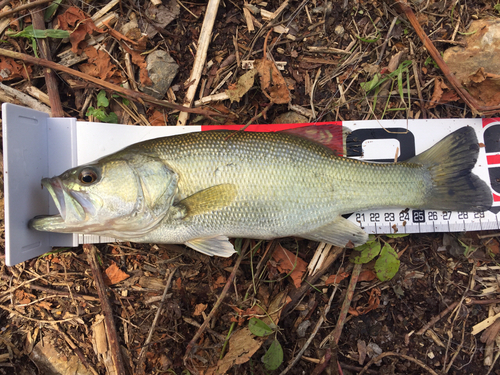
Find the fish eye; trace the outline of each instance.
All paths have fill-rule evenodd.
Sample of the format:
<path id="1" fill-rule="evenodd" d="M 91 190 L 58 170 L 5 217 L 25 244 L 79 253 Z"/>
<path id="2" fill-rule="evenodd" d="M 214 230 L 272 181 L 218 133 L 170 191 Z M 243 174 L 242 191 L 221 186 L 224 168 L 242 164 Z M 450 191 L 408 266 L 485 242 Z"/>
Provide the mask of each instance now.
<path id="1" fill-rule="evenodd" d="M 97 179 L 97 174 L 94 169 L 88 168 L 84 168 L 80 173 L 78 178 L 81 183 L 84 184 L 90 184 L 94 183 Z"/>

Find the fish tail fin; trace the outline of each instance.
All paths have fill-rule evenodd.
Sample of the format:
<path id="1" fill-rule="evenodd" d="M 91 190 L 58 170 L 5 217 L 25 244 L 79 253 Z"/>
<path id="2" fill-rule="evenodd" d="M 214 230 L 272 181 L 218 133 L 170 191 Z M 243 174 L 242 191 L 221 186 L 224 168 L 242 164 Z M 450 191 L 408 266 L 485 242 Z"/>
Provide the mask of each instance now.
<path id="1" fill-rule="evenodd" d="M 479 146 L 475 131 L 470 127 L 464 127 L 449 135 L 431 148 L 406 162 L 422 164 L 429 170 L 432 183 L 432 188 L 426 199 L 426 208 L 459 211 L 486 211 L 492 206 L 492 193 L 490 187 L 482 180 L 471 172 L 477 161 L 479 150 Z"/>

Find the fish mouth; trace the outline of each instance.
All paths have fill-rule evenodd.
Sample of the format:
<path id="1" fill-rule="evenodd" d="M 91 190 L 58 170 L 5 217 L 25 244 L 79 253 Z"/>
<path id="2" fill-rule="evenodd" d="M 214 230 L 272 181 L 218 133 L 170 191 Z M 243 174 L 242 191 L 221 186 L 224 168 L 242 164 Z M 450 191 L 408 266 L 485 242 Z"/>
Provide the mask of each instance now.
<path id="1" fill-rule="evenodd" d="M 84 194 L 77 192 L 72 192 L 66 188 L 58 176 L 53 178 L 46 178 L 42 179 L 42 186 L 46 188 L 51 196 L 59 212 L 57 215 L 44 215 L 34 217 L 28 224 L 30 228 L 41 231 L 62 232 L 70 232 L 74 230 L 76 225 L 80 225 L 87 220 L 87 212 L 95 211 L 90 201 L 86 198 Z"/>

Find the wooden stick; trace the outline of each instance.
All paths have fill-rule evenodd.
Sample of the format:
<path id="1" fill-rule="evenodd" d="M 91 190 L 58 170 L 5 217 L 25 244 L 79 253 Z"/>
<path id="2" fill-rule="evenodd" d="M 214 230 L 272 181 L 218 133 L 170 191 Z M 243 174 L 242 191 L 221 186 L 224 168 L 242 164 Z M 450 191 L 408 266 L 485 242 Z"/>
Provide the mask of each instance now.
<path id="1" fill-rule="evenodd" d="M 211 320 L 217 311 L 222 302 L 233 283 L 237 271 L 241 262 L 246 254 L 246 250 L 249 245 L 248 239 L 245 244 L 242 248 L 241 252 L 236 261 L 234 265 L 231 273 L 227 280 L 225 285 L 222 291 L 212 309 L 196 333 L 190 341 L 187 346 L 186 352 L 184 358 L 184 363 L 186 364 L 187 359 L 196 342 L 209 324 Z"/>
<path id="2" fill-rule="evenodd" d="M 170 273 L 160 303 L 151 327 L 148 334 L 146 340 L 143 345 L 138 359 L 136 368 L 139 373 L 144 374 L 143 362 L 144 363 L 146 353 L 148 349 L 155 329 L 160 315 L 162 311 L 164 302 L 165 302 L 168 291 L 173 277 L 177 269 L 178 268 L 174 268 Z"/>
<path id="3" fill-rule="evenodd" d="M 27 4 L 21 5 L 9 11 L 4 12 L 0 14 L 0 19 L 4 18 L 21 11 L 32 8 L 39 6 L 37 5 L 42 5 L 51 2 L 55 1 L 53 0 L 39 0 Z"/>
<path id="4" fill-rule="evenodd" d="M 220 0 L 209 0 L 199 38 L 197 52 L 189 80 L 190 84 L 183 103 L 185 107 L 190 107 L 194 99 L 205 63 L 209 44 L 211 39 L 213 27 L 219 6 Z M 179 113 L 179 117 L 176 126 L 182 126 L 186 125 L 189 117 L 187 111 Z"/>
<path id="5" fill-rule="evenodd" d="M 321 342 L 320 347 L 323 347 L 329 339 L 331 343 L 338 344 L 340 337 L 351 303 L 354 293 L 358 278 L 362 268 L 363 264 L 355 264 L 352 273 L 350 282 L 347 291 L 335 329 Z"/>
<path id="6" fill-rule="evenodd" d="M 457 301 L 456 301 L 450 305 L 444 310 L 439 314 L 433 318 L 423 327 L 415 334 L 417 335 L 422 335 L 437 322 L 446 315 L 450 312 L 457 306 L 459 302 Z"/>
<path id="7" fill-rule="evenodd" d="M 200 114 L 206 116 L 214 115 L 221 116 L 219 113 L 195 108 L 189 108 L 173 103 L 157 99 L 147 94 L 121 87 L 92 76 L 45 59 L 39 58 L 24 54 L 0 48 L 0 55 L 24 61 L 33 64 L 64 72 L 82 79 L 114 92 L 120 93 L 135 101 L 143 101 L 158 107 L 164 107 L 176 110 Z"/>
<path id="8" fill-rule="evenodd" d="M 286 305 L 283 309 L 282 313 L 282 317 L 286 316 L 286 315 L 293 310 L 302 298 L 305 293 L 311 289 L 314 284 L 329 268 L 338 258 L 343 252 L 344 248 L 334 246 L 330 252 L 327 259 L 323 263 L 320 269 L 317 269 L 314 274 L 307 277 L 305 282 L 303 282 L 300 288 L 292 290 L 289 294 L 289 297 L 293 300 Z"/>
<path id="9" fill-rule="evenodd" d="M 101 302 L 101 306 L 105 321 L 106 332 L 112 358 L 117 375 L 125 375 L 127 374 L 125 370 L 116 328 L 114 321 L 112 308 L 106 292 L 106 286 L 96 258 L 97 252 L 96 247 L 90 244 L 83 244 L 84 251 L 87 253 L 87 257 L 93 276 L 97 292 Z"/>
<path id="10" fill-rule="evenodd" d="M 372 358 L 363 368 L 359 373 L 358 375 L 363 375 L 373 363 L 375 363 L 381 360 L 382 358 L 390 356 L 394 356 L 403 358 L 412 362 L 415 363 L 423 368 L 427 371 L 432 375 L 438 375 L 438 374 L 424 363 L 421 361 L 412 357 L 403 354 L 392 352 L 385 352 L 376 357 Z"/>
<path id="11" fill-rule="evenodd" d="M 12 96 L 18 100 L 24 105 L 36 110 L 44 112 L 50 114 L 51 112 L 49 107 L 28 95 L 18 90 L 4 84 L 0 82 L 0 89 L 4 91 L 8 95 Z"/>
<path id="12" fill-rule="evenodd" d="M 43 69 L 50 103 L 51 111 L 51 117 L 64 117 L 64 113 L 61 102 L 58 87 L 58 80 L 53 70 L 49 68 Z M 33 28 L 39 30 L 45 30 L 45 22 L 43 13 L 40 8 L 34 8 L 31 12 Z M 52 61 L 48 40 L 47 38 L 41 38 L 37 40 L 38 49 L 42 58 Z"/>

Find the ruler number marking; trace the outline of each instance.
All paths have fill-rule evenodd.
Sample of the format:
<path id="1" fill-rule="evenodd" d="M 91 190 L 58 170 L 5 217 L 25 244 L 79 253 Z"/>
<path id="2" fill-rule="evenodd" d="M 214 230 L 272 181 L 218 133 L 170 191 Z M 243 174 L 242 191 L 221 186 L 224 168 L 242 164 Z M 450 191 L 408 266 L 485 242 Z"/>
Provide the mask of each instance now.
<path id="1" fill-rule="evenodd" d="M 460 220 L 464 220 L 468 219 L 468 212 L 458 212 L 458 219 Z"/>
<path id="2" fill-rule="evenodd" d="M 384 220 L 387 222 L 394 222 L 395 220 L 395 214 L 393 212 L 389 212 L 384 214 Z"/>
<path id="3" fill-rule="evenodd" d="M 370 221 L 373 222 L 379 222 L 380 220 L 380 214 L 378 213 L 370 213 Z"/>
<path id="4" fill-rule="evenodd" d="M 448 221 L 450 220 L 452 211 L 443 211 L 443 220 L 447 220 Z"/>
<path id="5" fill-rule="evenodd" d="M 438 219 L 438 213 L 435 211 L 428 211 L 428 220 L 431 221 L 437 221 Z"/>
<path id="6" fill-rule="evenodd" d="M 480 219 L 485 218 L 485 213 L 483 212 L 475 212 L 474 214 L 474 218 L 476 219 Z"/>
<path id="7" fill-rule="evenodd" d="M 412 210 L 412 219 L 414 223 L 425 223 L 425 211 L 423 210 Z"/>

